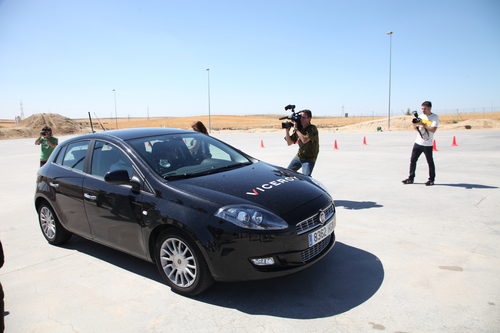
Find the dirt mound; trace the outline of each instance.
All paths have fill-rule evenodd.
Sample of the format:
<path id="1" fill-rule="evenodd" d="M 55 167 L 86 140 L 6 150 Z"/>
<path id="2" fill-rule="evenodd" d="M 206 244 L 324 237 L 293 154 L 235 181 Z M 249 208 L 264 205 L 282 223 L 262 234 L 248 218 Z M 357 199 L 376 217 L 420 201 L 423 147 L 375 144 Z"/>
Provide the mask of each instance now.
<path id="1" fill-rule="evenodd" d="M 454 123 L 443 123 L 441 120 L 440 130 L 449 130 L 466 129 L 466 126 L 472 129 L 500 129 L 500 120 L 488 119 L 471 119 Z M 387 127 L 387 119 L 379 119 L 377 120 L 369 121 L 337 128 L 335 131 L 340 132 L 363 132 L 376 131 L 379 126 L 384 132 Z M 412 123 L 413 116 L 398 116 L 394 117 L 391 117 L 390 126 L 390 131 L 400 131 L 413 130 Z"/>
<path id="2" fill-rule="evenodd" d="M 35 114 L 21 121 L 20 125 L 25 128 L 35 131 L 39 131 L 45 126 L 51 127 L 53 132 L 55 136 L 60 135 L 71 134 L 79 132 L 82 130 L 82 125 L 74 121 L 69 118 L 56 114 Z"/>
<path id="3" fill-rule="evenodd" d="M 500 120 L 486 119 L 470 119 L 468 120 L 467 120 L 451 124 L 447 124 L 443 126 L 442 125 L 443 129 L 463 129 L 467 127 L 465 126 L 470 126 L 470 129 L 496 129 L 500 128 Z"/>
<path id="4" fill-rule="evenodd" d="M 0 128 L 0 139 L 7 139 L 20 138 L 35 137 L 39 133 L 27 128 Z"/>
<path id="5" fill-rule="evenodd" d="M 368 121 L 356 124 L 340 127 L 334 130 L 340 132 L 352 132 L 365 131 L 367 132 L 372 131 L 376 131 L 380 127 L 383 131 L 387 130 L 388 123 L 387 119 L 378 119 L 376 120 Z M 398 131 L 413 130 L 411 120 L 412 116 L 396 116 L 390 118 L 390 129 L 393 131 Z"/>
<path id="6" fill-rule="evenodd" d="M 0 128 L 0 139 L 12 139 L 17 138 L 38 137 L 40 132 L 43 127 L 47 126 L 52 127 L 53 135 L 57 137 L 62 135 L 66 135 L 80 133 L 88 131 L 83 125 L 66 117 L 56 114 L 45 113 L 43 114 L 35 114 L 21 121 L 18 126 L 4 128 Z"/>

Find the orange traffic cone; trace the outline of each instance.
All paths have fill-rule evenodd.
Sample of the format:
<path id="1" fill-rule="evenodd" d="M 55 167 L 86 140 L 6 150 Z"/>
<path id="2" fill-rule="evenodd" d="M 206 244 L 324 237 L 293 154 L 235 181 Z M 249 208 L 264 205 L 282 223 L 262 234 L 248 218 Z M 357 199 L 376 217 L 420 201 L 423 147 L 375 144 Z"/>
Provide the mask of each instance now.
<path id="1" fill-rule="evenodd" d="M 456 143 L 456 138 L 457 137 L 453 136 L 452 146 L 458 146 L 457 141 Z"/>
<path id="2" fill-rule="evenodd" d="M 363 138 L 363 145 L 367 145 L 366 136 Z"/>
<path id="3" fill-rule="evenodd" d="M 335 140 L 334 143 L 334 150 L 338 150 L 337 140 Z"/>
<path id="4" fill-rule="evenodd" d="M 436 140 L 434 140 L 433 143 L 433 151 L 438 151 L 436 143 Z"/>
<path id="5" fill-rule="evenodd" d="M 261 138 L 260 146 L 261 148 L 265 148 L 263 140 Z"/>

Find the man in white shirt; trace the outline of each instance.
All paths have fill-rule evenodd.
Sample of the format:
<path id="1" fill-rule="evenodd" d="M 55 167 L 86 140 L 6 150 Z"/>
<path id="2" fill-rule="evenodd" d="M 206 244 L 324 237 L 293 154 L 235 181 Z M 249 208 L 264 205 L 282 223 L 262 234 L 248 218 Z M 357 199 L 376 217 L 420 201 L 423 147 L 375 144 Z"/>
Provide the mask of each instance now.
<path id="1" fill-rule="evenodd" d="M 432 104 L 429 100 L 422 103 L 421 109 L 423 114 L 418 116 L 421 120 L 417 122 L 413 122 L 413 126 L 418 132 L 412 152 L 410 166 L 409 177 L 401 182 L 404 184 L 413 184 L 414 180 L 417 161 L 421 154 L 424 153 L 429 167 L 429 178 L 425 185 L 430 186 L 434 185 L 435 175 L 435 165 L 433 159 L 433 141 L 434 135 L 439 125 L 439 117 L 431 112 Z"/>

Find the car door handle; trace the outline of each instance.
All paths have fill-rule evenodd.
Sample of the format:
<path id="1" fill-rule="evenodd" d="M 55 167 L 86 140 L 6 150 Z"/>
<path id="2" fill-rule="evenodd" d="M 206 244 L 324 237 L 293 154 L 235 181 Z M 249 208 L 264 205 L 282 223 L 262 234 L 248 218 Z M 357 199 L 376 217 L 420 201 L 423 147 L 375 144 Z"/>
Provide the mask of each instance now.
<path id="1" fill-rule="evenodd" d="M 96 200 L 97 198 L 97 196 L 91 195 L 87 193 L 84 193 L 84 197 L 87 199 L 92 200 Z"/>
<path id="2" fill-rule="evenodd" d="M 49 182 L 49 184 L 51 187 L 58 188 L 59 186 L 59 184 L 51 182 Z"/>

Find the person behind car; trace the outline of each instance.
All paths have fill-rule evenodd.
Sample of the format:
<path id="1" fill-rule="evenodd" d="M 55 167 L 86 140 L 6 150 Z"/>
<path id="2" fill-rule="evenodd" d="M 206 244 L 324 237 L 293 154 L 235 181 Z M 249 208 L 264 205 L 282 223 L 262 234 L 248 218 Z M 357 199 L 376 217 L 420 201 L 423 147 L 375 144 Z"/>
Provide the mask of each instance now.
<path id="1" fill-rule="evenodd" d="M 58 144 L 58 139 L 52 136 L 52 130 L 49 126 L 45 126 L 40 133 L 40 137 L 35 141 L 35 145 L 41 145 L 40 166 L 41 168 L 47 161 L 53 151 Z"/>
<path id="2" fill-rule="evenodd" d="M 421 104 L 422 115 L 419 115 L 420 121 L 412 124 L 418 133 L 412 150 L 409 174 L 408 178 L 402 181 L 403 184 L 413 184 L 415 176 L 415 172 L 418 159 L 422 153 L 424 153 L 429 167 L 429 176 L 428 180 L 425 184 L 426 186 L 430 186 L 434 185 L 435 177 L 435 166 L 433 158 L 433 137 L 439 125 L 439 117 L 435 114 L 431 112 L 432 104 L 430 101 L 426 101 Z"/>
<path id="3" fill-rule="evenodd" d="M 202 133 L 206 135 L 209 135 L 207 130 L 204 124 L 201 121 L 197 121 L 193 123 L 192 126 L 191 126 L 194 131 Z"/>
<path id="4" fill-rule="evenodd" d="M 301 130 L 295 120 L 293 134 L 290 136 L 290 127 L 285 129 L 285 140 L 289 146 L 297 142 L 298 142 L 299 148 L 297 155 L 293 158 L 288 167 L 291 170 L 296 171 L 302 168 L 302 173 L 307 176 L 311 176 L 319 151 L 319 134 L 316 126 L 311 124 L 312 114 L 311 110 L 304 110 L 300 111 L 300 118 Z"/>
<path id="5" fill-rule="evenodd" d="M 189 150 L 194 158 L 195 162 L 200 163 L 207 158 L 211 158 L 211 154 L 207 142 L 201 140 L 193 139 L 191 145 L 189 146 Z M 191 125 L 192 129 L 197 132 L 204 134 L 208 136 L 208 132 L 204 124 L 201 121 L 197 121 Z"/>

